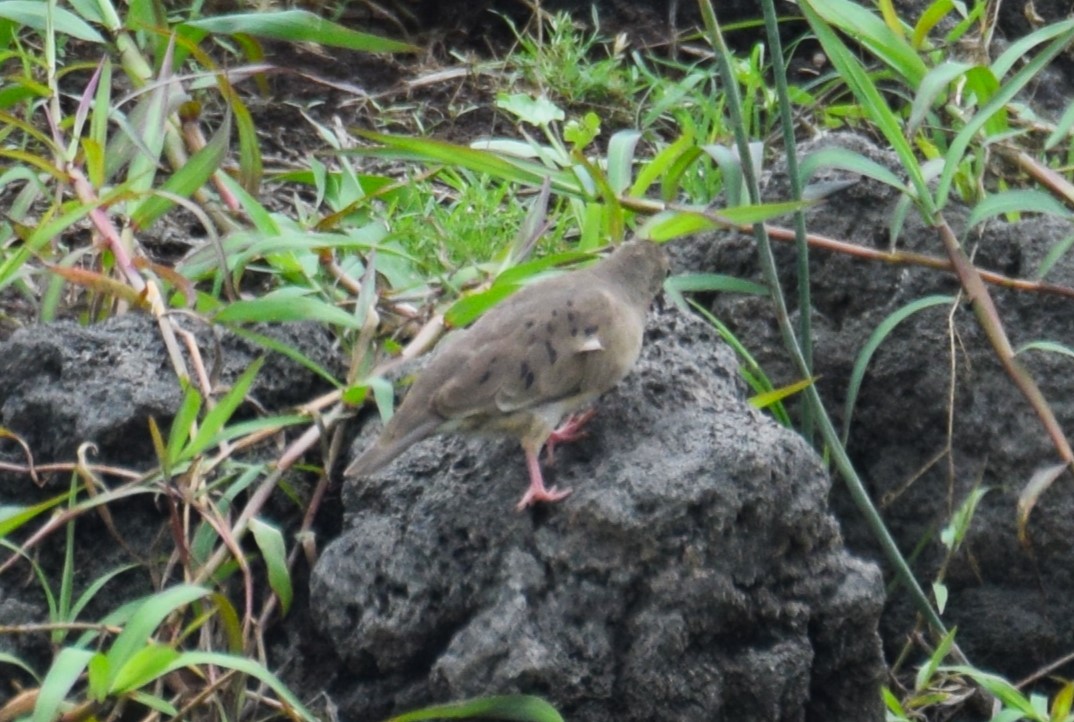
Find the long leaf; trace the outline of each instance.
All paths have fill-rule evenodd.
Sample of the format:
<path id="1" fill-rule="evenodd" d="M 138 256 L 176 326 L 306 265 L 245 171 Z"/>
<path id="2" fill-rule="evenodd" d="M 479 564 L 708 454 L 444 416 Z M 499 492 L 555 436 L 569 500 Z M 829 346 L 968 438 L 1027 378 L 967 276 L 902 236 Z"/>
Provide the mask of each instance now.
<path id="1" fill-rule="evenodd" d="M 608 160 L 606 173 L 609 185 L 615 194 L 621 194 L 629 187 L 632 174 L 635 148 L 641 136 L 641 132 L 634 130 L 623 130 L 615 133 L 609 141 L 607 156 Z"/>
<path id="2" fill-rule="evenodd" d="M 585 196 L 584 188 L 574 175 L 560 170 L 554 170 L 540 163 L 520 158 L 508 157 L 492 152 L 449 143 L 442 141 L 389 135 L 359 130 L 360 136 L 388 147 L 394 153 L 378 153 L 376 149 L 359 151 L 369 155 L 388 155 L 396 158 L 460 166 L 504 180 L 522 184 L 540 187 L 546 177 L 550 179 L 554 190 Z"/>
<path id="3" fill-rule="evenodd" d="M 9 665 L 17 667 L 21 669 L 29 675 L 40 684 L 41 679 L 33 669 L 26 662 L 11 654 L 0 651 L 0 665 Z"/>
<path id="4" fill-rule="evenodd" d="M 256 125 L 250 112 L 239 93 L 234 89 L 225 73 L 217 73 L 216 77 L 221 93 L 227 100 L 231 113 L 235 117 L 237 134 L 239 142 L 239 176 L 242 187 L 251 194 L 257 194 L 263 173 L 263 165 Z"/>
<path id="5" fill-rule="evenodd" d="M 106 161 L 106 177 L 111 180 L 119 171 L 128 158 L 127 179 L 132 190 L 141 193 L 147 192 L 153 188 L 161 157 L 167 132 L 168 115 L 174 108 L 184 92 L 178 81 L 166 66 L 162 66 L 161 75 L 146 96 L 140 100 L 131 113 L 126 124 L 120 124 L 120 128 L 125 132 L 113 137 L 108 145 Z"/>
<path id="6" fill-rule="evenodd" d="M 239 13 L 205 18 L 185 23 L 179 28 L 193 28 L 212 33 L 227 34 L 244 34 L 290 42 L 309 42 L 361 51 L 380 53 L 420 52 L 420 48 L 404 43 L 353 30 L 303 10 Z"/>
<path id="7" fill-rule="evenodd" d="M 471 718 L 490 718 L 515 722 L 563 722 L 562 716 L 547 702 L 540 698 L 526 695 L 506 695 L 481 698 L 424 708 L 391 718 L 388 722 L 415 722 L 440 718 L 458 719 Z"/>
<path id="8" fill-rule="evenodd" d="M 1074 124 L 1074 103 L 1070 103 L 1045 141 L 1043 147 L 1043 151 L 1050 151 L 1068 136 Z"/>
<path id="9" fill-rule="evenodd" d="M 63 648 L 54 660 L 41 686 L 34 709 L 32 722 L 52 722 L 60 718 L 60 709 L 71 689 L 84 672 L 95 652 L 81 649 Z"/>
<path id="10" fill-rule="evenodd" d="M 974 667 L 962 665 L 939 667 L 940 671 L 951 672 L 967 676 L 986 689 L 994 695 L 1007 706 L 1019 711 L 1031 720 L 1041 719 L 1024 694 L 1008 681 L 997 675 L 985 672 Z"/>
<path id="11" fill-rule="evenodd" d="M 764 296 L 768 294 L 768 290 L 764 285 L 757 282 L 723 274 L 705 273 L 694 273 L 692 274 L 679 274 L 666 279 L 664 286 L 666 291 L 673 294 L 708 292 L 737 293 Z"/>
<path id="12" fill-rule="evenodd" d="M 849 149 L 836 147 L 828 147 L 809 154 L 800 162 L 799 171 L 803 185 L 821 168 L 847 170 L 874 179 L 905 193 L 909 191 L 904 183 L 889 169 L 877 162 Z"/>
<path id="13" fill-rule="evenodd" d="M 827 23 L 840 29 L 866 46 L 881 60 L 898 73 L 910 87 L 918 87 L 926 74 L 927 68 L 919 53 L 902 37 L 863 5 L 845 0 L 811 0 L 810 5 Z"/>
<path id="14" fill-rule="evenodd" d="M 1026 351 L 1035 350 L 1056 353 L 1072 357 L 1074 357 L 1074 348 L 1057 342 L 1045 341 L 1037 341 L 1029 342 L 1019 347 L 1015 352 L 1016 356 Z"/>
<path id="15" fill-rule="evenodd" d="M 1061 476 L 1069 470 L 1069 465 L 1064 462 L 1043 467 L 1034 471 L 1030 479 L 1019 494 L 1017 509 L 1018 531 L 1019 541 L 1029 547 L 1030 543 L 1026 532 L 1029 515 L 1042 494 Z"/>
<path id="16" fill-rule="evenodd" d="M 199 391 L 187 381 L 183 381 L 184 391 L 183 399 L 173 419 L 167 445 L 167 464 L 171 466 L 176 464 L 181 458 L 181 452 L 189 438 L 190 434 L 202 405 L 203 399 Z M 164 470 L 170 473 L 169 469 Z"/>
<path id="17" fill-rule="evenodd" d="M 148 228 L 154 221 L 174 206 L 175 202 L 169 195 L 187 198 L 203 187 L 206 182 L 220 166 L 227 154 L 231 127 L 230 117 L 229 113 L 217 131 L 206 145 L 195 153 L 181 168 L 170 176 L 160 187 L 158 192 L 154 192 L 143 200 L 131 214 L 131 220 L 138 229 Z"/>
<path id="18" fill-rule="evenodd" d="M 356 321 L 352 315 L 333 305 L 311 295 L 304 289 L 296 287 L 280 289 L 255 299 L 237 301 L 224 307 L 213 317 L 217 323 L 277 323 L 297 321 L 311 321 L 350 328 L 358 328 Z"/>
<path id="19" fill-rule="evenodd" d="M 924 214 L 930 221 L 934 211 L 933 206 L 928 200 L 928 188 L 913 149 L 905 138 L 898 118 L 884 99 L 879 89 L 866 72 L 862 64 L 818 13 L 817 7 L 822 6 L 830 12 L 830 3 L 825 0 L 802 0 L 800 7 L 840 76 L 844 79 L 862 107 L 897 154 L 904 169 L 907 173 L 917 201 L 924 204 Z"/>
<path id="20" fill-rule="evenodd" d="M 179 460 L 187 460 L 195 457 L 210 446 L 238 407 L 245 399 L 248 391 L 264 362 L 262 357 L 254 361 L 239 377 L 225 396 L 221 398 L 206 416 L 195 437 L 181 455 Z"/>
<path id="21" fill-rule="evenodd" d="M 812 385 L 816 382 L 816 376 L 811 378 L 803 379 L 788 385 L 769 391 L 757 394 L 752 397 L 748 400 L 751 406 L 758 409 L 764 409 L 774 405 L 789 397 L 802 391 Z"/>
<path id="22" fill-rule="evenodd" d="M 51 22 L 56 33 L 73 37 L 84 41 L 103 44 L 107 41 L 86 22 L 65 8 L 37 0 L 7 0 L 0 3 L 0 18 L 5 18 L 40 31 L 45 30 L 49 5 L 53 5 Z"/>
<path id="23" fill-rule="evenodd" d="M 694 135 L 688 131 L 658 151 L 656 156 L 642 166 L 638 173 L 634 184 L 629 191 L 630 197 L 642 197 L 653 183 L 664 177 L 676 161 L 685 154 L 692 152 L 695 159 L 701 151 L 694 146 Z"/>
<path id="24" fill-rule="evenodd" d="M 103 296 L 113 296 L 135 307 L 145 308 L 145 300 L 139 292 L 124 282 L 95 271 L 79 267 L 67 267 L 62 265 L 46 264 L 51 273 L 64 279 L 70 283 L 76 284 Z"/>
<path id="25" fill-rule="evenodd" d="M 956 173 L 963 157 L 978 132 L 1031 82 L 1039 78 L 1041 71 L 1047 66 L 1074 41 L 1074 20 L 1067 20 L 1048 27 L 1058 33 L 1054 40 L 1029 61 L 1007 82 L 999 88 L 995 95 L 968 121 L 952 142 L 945 156 L 945 165 L 935 192 L 935 206 L 940 209 L 945 205 Z M 997 77 L 1001 73 L 996 71 Z"/>
<path id="26" fill-rule="evenodd" d="M 178 609 L 209 594 L 209 590 L 196 586 L 184 584 L 169 588 L 145 598 L 140 601 L 125 627 L 106 654 L 108 665 L 107 688 L 112 689 L 122 669 L 140 650 L 147 646 L 147 641 L 166 617 Z"/>
<path id="27" fill-rule="evenodd" d="M 954 9 L 954 0 L 933 0 L 923 11 L 914 27 L 911 39 L 912 48 L 921 49 L 928 35 L 935 26 Z"/>
<path id="28" fill-rule="evenodd" d="M 915 678 L 914 690 L 922 691 L 932 682 L 934 674 L 953 646 L 957 628 L 953 628 L 943 636 L 927 662 L 919 668 Z"/>
<path id="29" fill-rule="evenodd" d="M 28 506 L 0 505 L 0 540 L 39 516 L 61 504 L 67 499 L 68 495 L 64 493 L 43 502 Z"/>
<path id="30" fill-rule="evenodd" d="M 32 138 L 42 145 L 43 149 L 48 149 L 51 153 L 55 153 L 59 150 L 49 135 L 33 124 L 17 116 L 5 111 L 0 111 L 0 120 L 3 124 L 5 129 L 9 126 Z M 50 162 L 49 166 L 54 167 Z M 61 172 L 57 171 L 54 175 Z"/>
<path id="31" fill-rule="evenodd" d="M 150 643 L 135 652 L 117 673 L 109 694 L 121 694 L 138 689 L 158 679 L 170 666 L 179 655 L 178 651 L 168 646 Z"/>
<path id="32" fill-rule="evenodd" d="M 785 202 L 735 206 L 716 210 L 711 214 L 694 211 L 673 210 L 657 213 L 647 220 L 636 232 L 637 237 L 661 242 L 715 228 L 750 225 L 795 212 L 811 205 L 810 201 L 789 201 Z"/>
<path id="33" fill-rule="evenodd" d="M 449 326 L 456 328 L 466 326 L 503 300 L 513 294 L 522 286 L 518 283 L 505 282 L 495 284 L 485 291 L 465 296 L 454 303 L 445 313 L 445 320 Z"/>
<path id="34" fill-rule="evenodd" d="M 955 297 L 944 295 L 934 295 L 919 299 L 897 310 L 884 319 L 873 332 L 857 356 L 848 384 L 847 396 L 844 407 L 844 416 L 842 442 L 846 445 L 858 393 L 869 363 L 877 350 L 883 342 L 899 324 L 920 311 L 938 305 L 952 305 L 955 301 Z"/>
<path id="35" fill-rule="evenodd" d="M 212 665 L 241 672 L 257 679 L 270 688 L 280 699 L 303 719 L 309 722 L 318 722 L 318 718 L 305 708 L 301 703 L 279 679 L 255 661 L 242 657 L 212 652 L 191 652 L 183 652 L 180 657 L 172 663 L 168 671 L 172 671 L 193 666 Z"/>
<path id="36" fill-rule="evenodd" d="M 1065 218 L 1070 218 L 1071 212 L 1051 194 L 1035 189 L 1014 189 L 991 194 L 978 203 L 971 212 L 966 222 L 966 228 L 969 229 L 986 220 L 998 215 L 1010 213 L 1037 213 Z"/>
<path id="37" fill-rule="evenodd" d="M 913 134 L 932 108 L 935 101 L 948 87 L 952 82 L 966 73 L 973 66 L 957 61 L 947 60 L 930 70 L 916 90 L 908 123 L 908 133 Z"/>
<path id="38" fill-rule="evenodd" d="M 281 607 L 284 614 L 289 611 L 293 596 L 291 580 L 287 564 L 287 555 L 286 546 L 282 535 L 278 528 L 255 518 L 250 520 L 250 529 L 259 548 L 266 565 L 270 587 L 280 600 Z"/>
<path id="39" fill-rule="evenodd" d="M 108 571 L 93 581 L 79 597 L 71 607 L 69 614 L 69 621 L 73 621 L 77 620 L 83 610 L 93 599 L 100 590 L 110 581 L 117 576 L 125 572 L 140 566 L 139 564 L 131 563 Z"/>
<path id="40" fill-rule="evenodd" d="M 992 69 L 996 77 L 1001 79 L 1014 67 L 1023 63 L 1032 49 L 1045 42 L 1067 32 L 1070 20 L 1061 22 L 1048 24 L 1016 40 L 1009 45 L 992 64 Z"/>
<path id="41" fill-rule="evenodd" d="M 164 719 L 176 719 L 180 711 L 167 701 L 158 696 L 139 691 L 133 691 L 128 694 L 132 700 L 160 713 L 164 716 Z"/>
<path id="42" fill-rule="evenodd" d="M 984 106 L 996 93 L 999 89 L 999 82 L 990 68 L 979 66 L 973 66 L 966 73 L 965 91 L 972 93 L 978 106 Z M 1006 105 L 1004 105 L 988 117 L 984 127 L 986 134 L 992 139 L 1009 130 Z"/>

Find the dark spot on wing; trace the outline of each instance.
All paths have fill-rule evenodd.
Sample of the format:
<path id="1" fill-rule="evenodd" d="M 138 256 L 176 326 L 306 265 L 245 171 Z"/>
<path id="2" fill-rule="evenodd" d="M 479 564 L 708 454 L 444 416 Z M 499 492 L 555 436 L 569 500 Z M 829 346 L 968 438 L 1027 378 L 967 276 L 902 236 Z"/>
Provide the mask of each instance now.
<path id="1" fill-rule="evenodd" d="M 573 299 L 568 299 L 566 303 L 566 306 L 569 308 L 573 308 Z"/>
<path id="2" fill-rule="evenodd" d="M 521 364 L 520 373 L 520 378 L 524 380 L 525 388 L 528 390 L 533 384 L 535 380 L 535 375 L 527 362 L 523 361 Z"/>
<path id="3" fill-rule="evenodd" d="M 492 373 L 492 369 L 488 368 L 481 376 L 478 381 L 478 385 L 482 385 L 489 381 L 491 377 Z"/>
<path id="4" fill-rule="evenodd" d="M 583 329 L 583 333 L 587 336 L 591 336 L 595 334 L 599 329 L 599 325 L 593 324 L 595 325 L 588 326 Z"/>
<path id="5" fill-rule="evenodd" d="M 558 315 L 558 310 L 554 309 L 551 311 L 553 317 L 559 316 Z"/>
<path id="6" fill-rule="evenodd" d="M 573 311 L 569 311 L 567 314 L 567 319 L 569 323 L 574 324 L 576 320 L 576 315 Z"/>
<path id="7" fill-rule="evenodd" d="M 525 329 L 529 329 L 533 327 L 535 323 L 536 322 L 532 319 L 527 319 L 529 320 L 526 320 L 524 325 Z"/>
<path id="8" fill-rule="evenodd" d="M 546 330 L 549 335 L 553 335 L 555 333 L 556 325 L 551 321 L 546 324 Z"/>
<path id="9" fill-rule="evenodd" d="M 576 337 L 578 333 L 578 329 L 576 325 L 572 325 L 570 329 L 570 334 L 572 337 Z"/>
<path id="10" fill-rule="evenodd" d="M 554 365 L 558 357 L 558 354 L 555 349 L 551 342 L 546 340 L 545 343 L 545 347 L 549 357 L 549 363 Z"/>

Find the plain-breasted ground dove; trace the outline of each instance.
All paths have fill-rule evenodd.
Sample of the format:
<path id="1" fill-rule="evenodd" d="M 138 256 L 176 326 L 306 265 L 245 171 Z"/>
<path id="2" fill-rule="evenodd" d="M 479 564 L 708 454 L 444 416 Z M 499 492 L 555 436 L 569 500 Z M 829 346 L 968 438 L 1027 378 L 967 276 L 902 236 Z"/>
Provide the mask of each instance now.
<path id="1" fill-rule="evenodd" d="M 623 379 L 639 357 L 648 307 L 660 289 L 669 269 L 665 250 L 649 242 L 631 240 L 589 268 L 531 284 L 486 313 L 472 327 L 448 337 L 415 382 L 377 440 L 344 471 L 347 476 L 365 476 L 381 468 L 413 444 L 436 433 L 458 431 L 507 435 L 517 438 L 525 451 L 531 486 L 518 504 L 519 510 L 537 501 L 557 501 L 571 492 L 545 488 L 537 455 L 545 443 L 577 438 L 581 421 L 575 417 L 557 431 L 556 426 L 568 415 L 586 406 Z"/>

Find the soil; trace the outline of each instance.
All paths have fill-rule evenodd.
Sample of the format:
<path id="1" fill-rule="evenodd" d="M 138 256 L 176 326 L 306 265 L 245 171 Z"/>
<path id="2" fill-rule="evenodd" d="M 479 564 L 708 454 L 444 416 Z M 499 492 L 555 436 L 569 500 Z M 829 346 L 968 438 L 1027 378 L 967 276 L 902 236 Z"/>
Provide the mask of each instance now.
<path id="1" fill-rule="evenodd" d="M 458 696 L 515 690 L 542 693 L 574 719 L 882 719 L 876 688 L 885 658 L 892 662 L 915 632 L 916 617 L 904 591 L 890 586 L 883 610 L 879 573 L 886 564 L 841 482 L 832 482 L 799 438 L 747 409 L 727 348 L 671 308 L 658 313 L 639 372 L 604 402 L 602 415 L 630 420 L 614 433 L 599 425 L 590 446 L 564 453 L 560 473 L 581 488 L 568 514 L 504 515 L 516 490 L 498 477 L 520 469 L 512 449 L 440 440 L 371 485 L 335 486 L 317 521 L 324 555 L 315 567 L 296 570 L 298 598 L 290 615 L 267 632 L 273 662 L 303 700 L 321 694 L 353 718 L 371 718 Z M 885 342 L 870 366 L 853 413 L 849 451 L 902 550 L 917 549 L 914 568 L 921 581 L 943 574 L 950 592 L 945 618 L 973 663 L 1015 679 L 1069 655 L 1074 634 L 1074 580 L 1070 573 L 1074 489 L 1061 477 L 1032 513 L 1028 545 L 1015 532 L 1016 497 L 1035 472 L 1056 459 L 1041 426 L 998 363 L 964 303 L 915 314 Z M 529 21 L 526 3 L 429 1 L 382 6 L 354 3 L 345 23 L 406 39 L 426 49 L 417 57 L 368 56 L 279 43 L 269 46 L 269 59 L 286 72 L 272 73 L 267 96 L 244 87 L 268 169 L 298 168 L 325 146 L 302 113 L 325 125 L 416 132 L 405 115 L 386 119 L 380 111 L 404 101 L 423 110 L 423 134 L 458 142 L 511 131 L 494 108 L 494 85 L 479 74 L 416 84 L 454 61 L 448 50 L 473 58 L 502 56 L 515 40 L 493 8 L 522 27 Z M 102 460 L 136 469 L 156 463 L 145 419 L 167 422 L 182 395 L 167 383 L 153 325 L 140 316 L 117 319 L 87 330 L 71 323 L 35 328 L 32 307 L 10 289 L 0 292 L 0 422 L 27 440 L 39 460 L 75 458 L 81 441 L 96 440 Z M 950 274 L 818 252 L 812 258 L 817 383 L 831 409 L 842 409 L 855 357 L 881 320 L 916 297 L 958 292 Z M 1053 245 L 1074 233 L 1067 221 L 1033 218 L 965 232 L 966 208 L 948 210 L 982 267 L 1028 278 Z M 895 195 L 879 183 L 863 180 L 809 213 L 808 230 L 873 248 L 885 248 Z M 676 31 L 698 21 L 692 3 L 607 1 L 599 5 L 602 34 L 626 32 L 638 47 L 674 53 Z M 1074 300 L 997 288 L 998 309 L 1015 344 L 1043 338 L 1074 346 Z M 794 381 L 765 300 L 726 295 L 703 300 L 743 341 L 778 385 Z M 676 271 L 758 276 L 752 238 L 716 232 L 673 244 Z M 1074 429 L 1074 381 L 1067 358 L 1034 353 L 1025 359 L 1064 429 Z M 327 390 L 299 367 L 273 356 L 256 392 L 273 409 L 299 403 Z M 148 556 L 166 542 L 167 511 L 158 501 L 124 503 L 121 535 Z M 203 232 L 193 217 L 176 211 L 145 241 L 159 262 L 181 257 Z M 1074 98 L 1070 57 L 1061 59 L 1027 99 L 1038 113 L 1053 118 Z M 79 549 L 100 563 L 80 570 L 89 580 L 128 558 L 113 544 L 107 524 L 91 518 L 79 528 Z M 8 574 L 0 578 L 0 621 L 13 625 L 47 619 L 45 605 Z M 951 556 L 937 537 L 953 511 L 975 488 L 987 488 L 964 547 Z M 55 495 L 67 481 L 50 477 L 42 489 L 11 473 L 0 475 L 0 504 Z M 331 341 L 315 328 L 275 329 L 329 368 L 339 364 Z M 831 144 L 853 147 L 895 170 L 894 158 L 865 138 L 848 133 L 811 138 L 801 152 Z M 224 348 L 222 378 L 231 381 L 256 353 L 239 339 L 223 337 Z M 907 250 L 942 256 L 934 231 L 910 222 L 899 242 Z M 101 596 L 86 612 L 93 619 L 147 589 L 145 579 Z M 41 638 L 0 638 L 0 650 L 40 661 L 50 653 Z M 1026 14 L 1002 6 L 1000 45 L 1031 30 Z M 656 435 L 678 454 L 648 482 L 637 482 L 619 466 L 658 469 L 664 449 L 650 446 Z M 301 512 L 279 499 L 270 510 L 285 531 L 297 530 Z M 719 3 L 723 23 L 757 14 L 755 3 Z M 290 186 L 268 182 L 264 202 L 292 208 Z M 1048 280 L 1074 287 L 1074 262 L 1064 257 Z M 766 201 L 786 193 L 779 166 L 767 176 Z M 40 563 L 55 570 L 62 566 L 62 548 L 44 546 Z M 1048 20 L 1064 16 L 1064 3 L 1035 3 L 1034 10 Z M 476 479 L 460 492 L 436 491 L 439 479 Z M 801 44 L 801 68 L 814 62 L 814 47 Z M 793 262 L 784 248 L 778 257 L 788 280 Z M 22 458 L 13 445 L 0 447 L 7 462 Z M 563 618 L 602 622 L 564 629 Z M 731 41 L 749 47 L 755 38 L 736 32 Z M 205 122 L 214 127 L 221 109 L 208 107 Z M 804 28 L 789 22 L 782 30 L 792 39 Z M 565 0 L 543 9 L 589 7 Z M 0 705 L 16 689 L 0 682 Z M 301 497 L 312 481 L 292 479 Z M 1074 665 L 1052 670 L 1069 679 Z"/>

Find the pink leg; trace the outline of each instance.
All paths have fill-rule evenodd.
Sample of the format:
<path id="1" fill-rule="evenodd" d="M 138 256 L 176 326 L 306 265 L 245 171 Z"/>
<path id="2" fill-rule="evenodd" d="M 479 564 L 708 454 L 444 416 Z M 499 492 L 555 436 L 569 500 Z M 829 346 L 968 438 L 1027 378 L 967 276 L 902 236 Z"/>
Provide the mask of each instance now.
<path id="1" fill-rule="evenodd" d="M 583 429 L 595 415 L 595 409 L 590 409 L 582 413 L 570 415 L 566 422 L 552 432 L 546 441 L 547 463 L 554 463 L 554 448 L 557 443 L 575 441 L 588 435 Z"/>
<path id="2" fill-rule="evenodd" d="M 530 478 L 530 486 L 516 507 L 520 511 L 533 504 L 540 501 L 551 502 L 559 501 L 571 493 L 571 489 L 561 491 L 554 487 L 547 489 L 544 485 L 537 452 L 526 447 L 525 452 Z"/>

